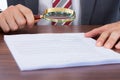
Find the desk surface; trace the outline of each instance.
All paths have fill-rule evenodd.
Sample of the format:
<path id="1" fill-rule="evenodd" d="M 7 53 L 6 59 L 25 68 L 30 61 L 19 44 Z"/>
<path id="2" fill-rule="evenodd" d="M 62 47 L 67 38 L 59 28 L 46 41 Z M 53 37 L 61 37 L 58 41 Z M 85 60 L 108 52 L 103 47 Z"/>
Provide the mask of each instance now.
<path id="1" fill-rule="evenodd" d="M 3 34 L 1 31 L 0 36 L 0 80 L 120 80 L 120 64 L 110 65 L 90 66 L 92 67 L 77 67 L 71 68 L 53 69 L 43 70 L 29 71 L 21 72 L 19 69 L 12 56 L 3 39 L 4 32 Z M 40 33 L 69 33 L 74 32 L 72 33 L 81 32 L 85 32 L 91 30 L 93 28 L 98 27 L 96 26 L 65 26 L 61 27 L 53 26 L 35 26 L 34 28 L 30 29 L 25 29 L 14 32 L 7 33 L 10 34 L 18 34 L 25 33 L 23 34 L 31 33 L 29 34 Z"/>

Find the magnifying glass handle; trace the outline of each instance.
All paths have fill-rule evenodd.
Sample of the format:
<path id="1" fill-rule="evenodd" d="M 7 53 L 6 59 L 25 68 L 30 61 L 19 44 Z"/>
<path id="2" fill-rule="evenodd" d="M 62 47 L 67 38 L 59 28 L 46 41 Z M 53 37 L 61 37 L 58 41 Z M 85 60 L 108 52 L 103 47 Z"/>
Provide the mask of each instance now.
<path id="1" fill-rule="evenodd" d="M 38 20 L 42 18 L 44 16 L 40 15 L 34 15 L 35 20 Z"/>
<path id="2" fill-rule="evenodd" d="M 43 18 L 43 15 L 34 15 L 35 22 L 36 24 L 39 20 Z"/>

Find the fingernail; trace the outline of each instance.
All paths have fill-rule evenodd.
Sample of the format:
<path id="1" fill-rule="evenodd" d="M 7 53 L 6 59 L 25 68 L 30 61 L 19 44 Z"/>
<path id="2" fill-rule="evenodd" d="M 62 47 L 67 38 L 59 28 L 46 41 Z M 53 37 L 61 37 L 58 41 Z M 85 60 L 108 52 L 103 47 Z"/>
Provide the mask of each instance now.
<path id="1" fill-rule="evenodd" d="M 102 46 L 102 43 L 100 41 L 95 44 L 99 47 Z"/>
<path id="2" fill-rule="evenodd" d="M 111 48 L 111 44 L 107 43 L 107 45 L 106 43 L 104 47 L 110 49 Z"/>

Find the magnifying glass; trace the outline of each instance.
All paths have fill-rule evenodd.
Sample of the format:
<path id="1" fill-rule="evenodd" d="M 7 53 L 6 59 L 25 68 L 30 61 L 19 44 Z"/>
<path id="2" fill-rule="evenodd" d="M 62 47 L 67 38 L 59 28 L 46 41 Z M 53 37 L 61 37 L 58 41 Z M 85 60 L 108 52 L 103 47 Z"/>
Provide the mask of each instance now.
<path id="1" fill-rule="evenodd" d="M 49 21 L 61 23 L 66 22 L 73 21 L 76 17 L 75 11 L 67 8 L 48 8 L 50 9 L 46 9 L 42 15 L 34 15 L 35 19 L 36 20 L 40 19 L 44 19 Z"/>

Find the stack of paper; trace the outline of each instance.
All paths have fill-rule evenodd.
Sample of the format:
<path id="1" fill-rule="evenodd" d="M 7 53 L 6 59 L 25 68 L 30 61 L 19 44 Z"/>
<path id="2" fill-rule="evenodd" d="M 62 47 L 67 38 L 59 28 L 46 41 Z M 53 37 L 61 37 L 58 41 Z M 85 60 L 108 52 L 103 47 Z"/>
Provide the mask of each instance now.
<path id="1" fill-rule="evenodd" d="M 30 34 L 12 35 L 6 35 L 5 34 L 4 39 L 7 44 L 7 45 L 15 59 L 18 65 L 21 70 L 29 70 L 54 68 L 72 67 L 77 66 L 87 66 L 94 65 L 107 64 L 120 63 L 120 54 L 117 53 L 111 50 L 103 48 L 104 47 L 96 47 L 95 44 L 95 40 L 94 40 L 91 38 L 86 38 L 84 37 L 84 33 L 62 33 L 54 34 L 50 33 L 52 34 Z"/>

